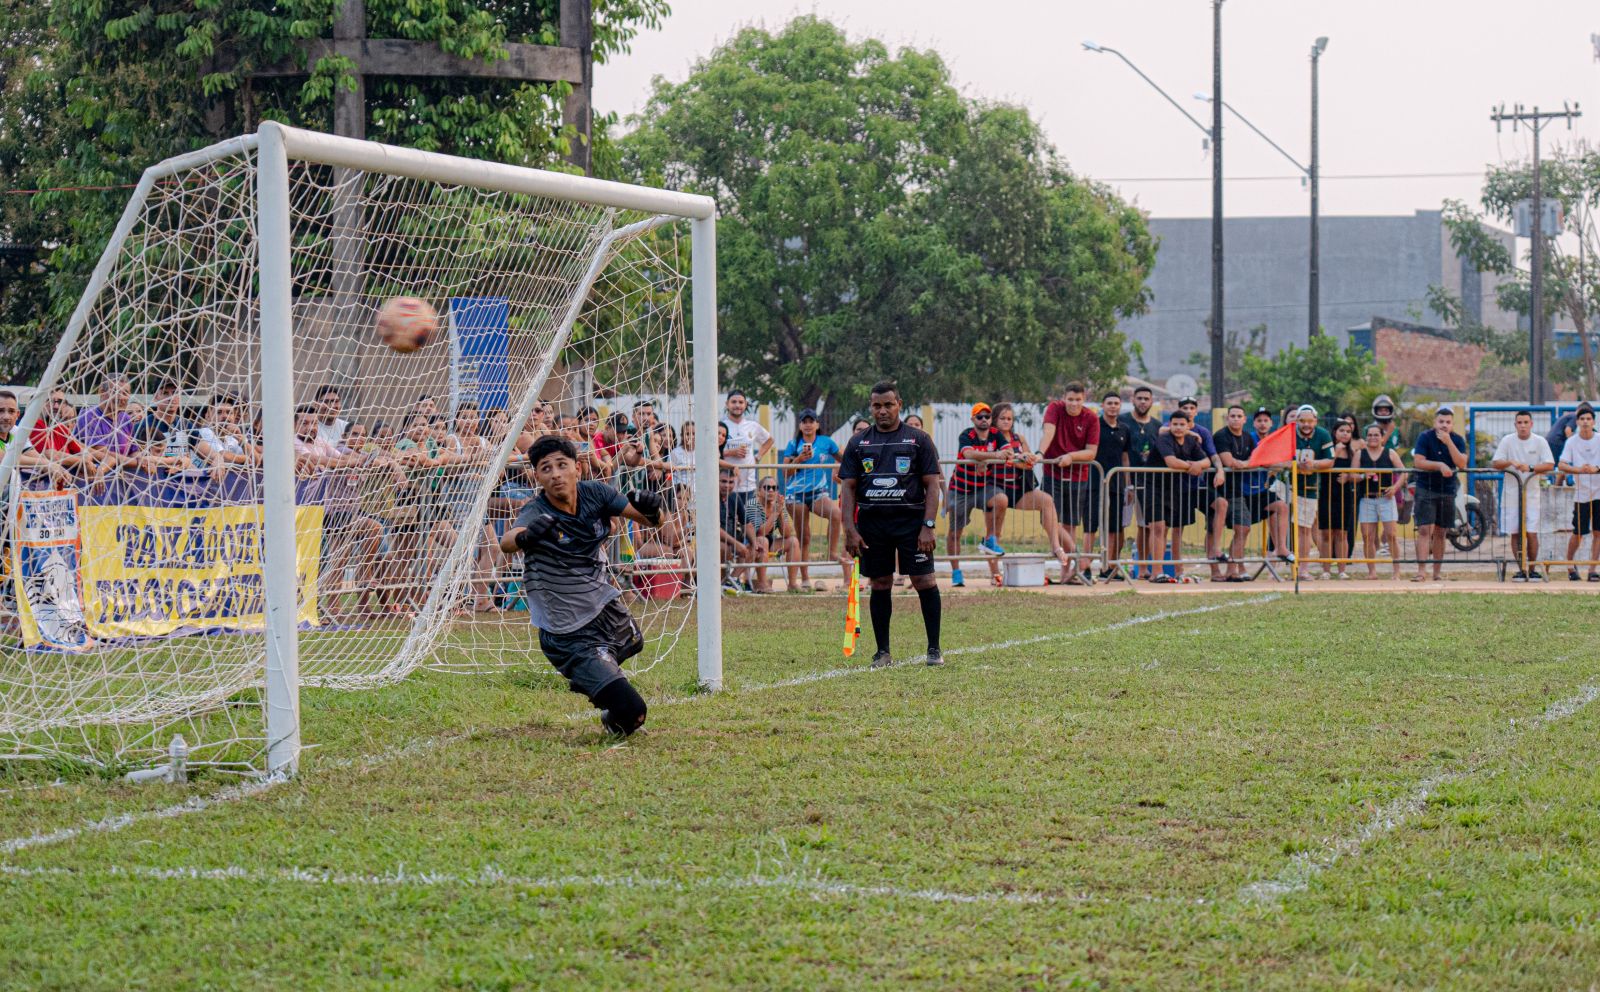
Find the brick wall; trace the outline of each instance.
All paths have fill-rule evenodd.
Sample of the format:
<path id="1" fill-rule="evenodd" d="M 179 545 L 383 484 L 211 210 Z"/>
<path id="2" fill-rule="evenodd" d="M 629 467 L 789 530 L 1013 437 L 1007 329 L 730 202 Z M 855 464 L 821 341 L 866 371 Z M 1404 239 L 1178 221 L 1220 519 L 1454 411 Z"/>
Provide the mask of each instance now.
<path id="1" fill-rule="evenodd" d="M 1443 337 L 1379 326 L 1375 333 L 1375 356 L 1385 363 L 1389 380 L 1409 387 L 1462 392 L 1469 390 L 1477 379 L 1485 350 L 1479 346 L 1460 343 Z"/>

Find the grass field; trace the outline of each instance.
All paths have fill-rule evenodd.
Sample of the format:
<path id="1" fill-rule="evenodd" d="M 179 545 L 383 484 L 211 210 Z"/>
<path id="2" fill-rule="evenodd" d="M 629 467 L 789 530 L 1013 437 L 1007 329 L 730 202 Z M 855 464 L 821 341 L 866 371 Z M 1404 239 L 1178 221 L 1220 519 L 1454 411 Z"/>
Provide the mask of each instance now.
<path id="1" fill-rule="evenodd" d="M 1591 597 L 1249 595 L 1071 600 L 1007 591 L 946 599 L 947 666 L 863 671 L 871 636 L 848 669 L 838 653 L 838 598 L 730 600 L 727 610 L 727 693 L 694 696 L 692 643 L 641 679 L 652 705 L 649 733 L 617 746 L 531 656 L 528 671 L 496 676 L 425 675 L 382 691 L 305 693 L 306 740 L 316 743 L 298 780 L 241 798 L 171 810 L 221 784 L 135 788 L 93 780 L 0 795 L 0 989 L 475 989 L 1596 988 L 1600 968 L 1600 684 Z M 921 649 L 914 597 L 898 596 L 898 651 Z"/>

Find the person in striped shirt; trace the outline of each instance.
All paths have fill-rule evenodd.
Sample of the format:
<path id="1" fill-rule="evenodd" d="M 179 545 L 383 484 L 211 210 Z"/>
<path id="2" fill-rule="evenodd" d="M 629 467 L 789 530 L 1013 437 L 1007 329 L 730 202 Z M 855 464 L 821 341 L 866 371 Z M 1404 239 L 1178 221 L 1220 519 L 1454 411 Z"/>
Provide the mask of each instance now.
<path id="1" fill-rule="evenodd" d="M 947 544 L 947 553 L 953 557 L 960 553 L 960 538 L 975 508 L 983 511 L 987 535 L 979 548 L 990 557 L 991 580 L 996 587 L 1002 583 L 998 566 L 992 559 L 1005 553 L 997 541 L 995 515 L 1005 504 L 1005 498 L 994 485 L 991 473 L 992 464 L 1007 457 L 1000 434 L 992 429 L 993 413 L 989 404 L 978 402 L 970 409 L 973 426 L 962 433 L 958 440 L 957 462 L 946 488 L 949 494 Z M 952 585 L 964 586 L 964 579 L 959 560 L 952 560 Z"/>

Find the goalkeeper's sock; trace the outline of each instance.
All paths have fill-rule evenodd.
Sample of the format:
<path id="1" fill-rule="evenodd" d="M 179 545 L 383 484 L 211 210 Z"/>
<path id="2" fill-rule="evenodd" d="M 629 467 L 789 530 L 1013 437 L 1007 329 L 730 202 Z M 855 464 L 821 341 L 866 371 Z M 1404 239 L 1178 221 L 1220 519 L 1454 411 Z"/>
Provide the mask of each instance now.
<path id="1" fill-rule="evenodd" d="M 871 622 L 878 652 L 889 652 L 890 628 L 893 609 L 892 590 L 873 588 L 870 592 L 869 602 Z"/>
<path id="2" fill-rule="evenodd" d="M 942 605 L 939 590 L 935 585 L 917 590 L 919 598 L 927 636 L 928 650 L 930 654 L 940 651 L 940 631 L 942 616 Z"/>

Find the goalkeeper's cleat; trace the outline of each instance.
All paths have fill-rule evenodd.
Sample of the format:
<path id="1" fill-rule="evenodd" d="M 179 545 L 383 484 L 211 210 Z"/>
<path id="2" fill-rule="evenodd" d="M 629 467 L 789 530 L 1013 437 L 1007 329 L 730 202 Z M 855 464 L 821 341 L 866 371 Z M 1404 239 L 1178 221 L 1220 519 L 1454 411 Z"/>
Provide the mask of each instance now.
<path id="1" fill-rule="evenodd" d="M 941 649 L 936 648 L 932 648 L 928 650 L 925 660 L 926 665 L 932 667 L 941 666 L 945 664 Z"/>
<path id="2" fill-rule="evenodd" d="M 1004 556 L 1006 551 L 998 542 L 997 538 L 993 536 L 989 536 L 984 539 L 979 548 L 986 554 L 994 556 Z"/>
<path id="3" fill-rule="evenodd" d="M 893 665 L 891 653 L 885 650 L 879 651 L 873 656 L 870 667 L 873 669 L 887 668 Z"/>

